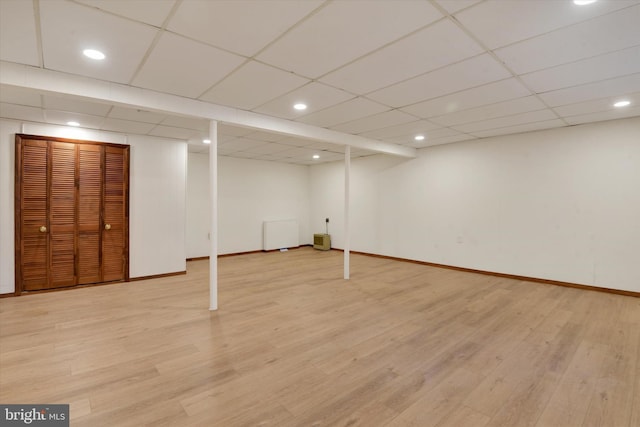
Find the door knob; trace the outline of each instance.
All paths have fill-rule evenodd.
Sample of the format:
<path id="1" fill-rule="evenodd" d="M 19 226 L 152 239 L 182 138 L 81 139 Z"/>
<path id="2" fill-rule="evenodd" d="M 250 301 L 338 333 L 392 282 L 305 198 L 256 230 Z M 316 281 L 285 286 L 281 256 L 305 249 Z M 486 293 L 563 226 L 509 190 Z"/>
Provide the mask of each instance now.
<path id="1" fill-rule="evenodd" d="M 109 224 L 105 224 L 105 230 L 109 230 L 111 229 L 111 225 Z"/>
<path id="2" fill-rule="evenodd" d="M 39 230 L 41 233 L 45 233 L 47 231 L 47 227 L 45 226 L 41 226 L 39 229 Z"/>

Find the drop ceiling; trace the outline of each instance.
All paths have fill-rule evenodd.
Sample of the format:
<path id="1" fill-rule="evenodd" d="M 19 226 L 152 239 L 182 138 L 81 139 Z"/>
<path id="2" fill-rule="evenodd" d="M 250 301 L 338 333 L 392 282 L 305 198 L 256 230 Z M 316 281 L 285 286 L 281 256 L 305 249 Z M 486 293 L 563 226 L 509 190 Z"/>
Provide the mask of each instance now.
<path id="1" fill-rule="evenodd" d="M 338 0 L 332 1 L 310 0 L 0 0 L 0 60 L 158 91 L 415 148 L 640 115 L 640 0 L 600 0 L 587 6 L 576 6 L 572 0 Z M 72 119 L 87 128 L 189 140 L 190 151 L 206 152 L 207 121 L 154 112 L 3 85 L 0 89 L 0 117 L 61 125 Z M 343 146 L 220 124 L 219 150 L 221 155 L 304 164 L 342 159 Z M 93 62 L 80 54 L 89 47 L 103 51 L 108 57 L 102 62 Z M 613 108 L 613 103 L 624 98 L 632 103 L 627 108 Z M 304 102 L 309 106 L 304 112 L 292 109 L 295 102 Z M 353 149 L 352 156 L 370 155 L 374 151 Z M 413 139 L 418 133 L 426 137 L 421 142 Z M 320 152 L 320 161 L 311 157 Z"/>

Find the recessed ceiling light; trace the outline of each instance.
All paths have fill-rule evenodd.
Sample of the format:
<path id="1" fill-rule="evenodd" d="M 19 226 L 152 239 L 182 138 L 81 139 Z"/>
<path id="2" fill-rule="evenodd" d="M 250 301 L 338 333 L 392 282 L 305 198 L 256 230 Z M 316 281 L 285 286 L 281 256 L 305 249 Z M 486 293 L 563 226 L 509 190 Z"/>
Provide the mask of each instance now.
<path id="1" fill-rule="evenodd" d="M 85 49 L 84 51 L 83 49 L 83 54 L 89 58 L 96 60 L 102 60 L 106 58 L 105 54 L 100 51 L 93 49 Z"/>
<path id="2" fill-rule="evenodd" d="M 573 0 L 573 3 L 576 5 L 582 6 L 584 5 L 588 5 L 596 2 L 598 0 Z"/>
<path id="3" fill-rule="evenodd" d="M 419 141 L 421 141 L 425 139 L 425 136 L 423 135 L 416 135 L 414 138 L 414 140 Z"/>
<path id="4" fill-rule="evenodd" d="M 613 107 L 619 108 L 628 106 L 632 103 L 630 101 L 626 100 L 621 100 L 623 101 L 619 101 L 613 104 L 615 106 Z"/>
<path id="5" fill-rule="evenodd" d="M 307 105 L 303 103 L 297 103 L 292 107 L 297 110 L 305 110 L 307 107 Z"/>
<path id="6" fill-rule="evenodd" d="M 66 123 L 68 124 L 67 125 L 76 127 L 80 125 L 78 122 L 74 121 L 70 121 Z"/>
<path id="7" fill-rule="evenodd" d="M 211 140 L 209 139 L 203 139 L 202 143 L 203 142 L 205 144 L 210 144 L 211 142 Z"/>
<path id="8" fill-rule="evenodd" d="M 319 159 L 321 157 L 317 154 L 316 154 L 312 156 L 314 160 L 315 159 Z"/>

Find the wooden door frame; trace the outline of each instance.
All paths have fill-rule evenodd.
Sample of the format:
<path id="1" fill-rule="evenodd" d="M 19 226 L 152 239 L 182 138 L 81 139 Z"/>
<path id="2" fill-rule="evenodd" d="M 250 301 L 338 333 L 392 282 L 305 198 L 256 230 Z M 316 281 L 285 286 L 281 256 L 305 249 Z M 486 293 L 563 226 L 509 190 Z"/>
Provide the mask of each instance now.
<path id="1" fill-rule="evenodd" d="M 72 139 L 17 133 L 15 135 L 15 162 L 14 185 L 14 249 L 15 289 L 14 294 L 17 296 L 23 292 L 22 285 L 22 269 L 21 238 L 22 234 L 21 225 L 22 212 L 21 207 L 21 191 L 23 176 L 22 147 L 22 141 L 26 139 L 88 145 L 96 145 L 108 147 L 114 147 L 124 149 L 125 167 L 124 175 L 125 189 L 125 206 L 124 210 L 125 214 L 124 223 L 125 230 L 123 254 L 124 262 L 124 282 L 130 282 L 129 267 L 129 216 L 130 174 L 130 145 Z M 57 289 L 48 289 L 42 291 L 53 291 Z M 57 288 L 61 290 L 72 288 Z M 76 285 L 79 286 L 92 286 L 90 285 Z"/>

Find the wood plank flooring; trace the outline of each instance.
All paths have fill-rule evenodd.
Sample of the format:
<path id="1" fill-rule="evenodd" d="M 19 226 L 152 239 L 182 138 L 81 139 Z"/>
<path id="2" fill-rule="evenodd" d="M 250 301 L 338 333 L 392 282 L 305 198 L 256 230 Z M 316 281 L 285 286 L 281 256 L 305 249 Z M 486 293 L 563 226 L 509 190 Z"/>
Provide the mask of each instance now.
<path id="1" fill-rule="evenodd" d="M 303 248 L 286 252 L 248 254 L 220 259 L 219 311 L 208 312 L 208 261 L 190 261 L 187 275 L 0 300 L 0 403 L 70 403 L 72 426 L 271 426 L 570 427 L 640 427 L 640 299 L 636 298 L 493 277 L 352 254 L 351 281 L 342 280 L 342 254 Z"/>

